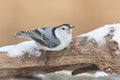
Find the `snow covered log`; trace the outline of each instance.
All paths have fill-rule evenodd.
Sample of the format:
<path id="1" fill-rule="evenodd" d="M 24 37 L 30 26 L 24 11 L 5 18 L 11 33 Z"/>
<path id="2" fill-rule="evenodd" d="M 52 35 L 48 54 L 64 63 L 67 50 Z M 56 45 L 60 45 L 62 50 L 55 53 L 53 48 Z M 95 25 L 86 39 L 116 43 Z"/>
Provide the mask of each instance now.
<path id="1" fill-rule="evenodd" d="M 12 75 L 20 74 L 18 73 L 23 74 L 28 72 L 27 67 L 31 68 L 31 72 L 30 74 L 36 73 L 38 72 L 43 73 L 47 73 L 62 70 L 69 66 L 73 66 L 75 65 L 84 63 L 85 64 L 92 64 L 96 65 L 99 69 L 108 73 L 120 73 L 120 56 L 119 47 L 120 47 L 118 35 L 116 38 L 116 36 L 120 30 L 120 29 L 116 29 L 116 26 L 115 28 L 113 24 L 112 26 L 106 26 L 102 28 L 100 28 L 89 33 L 81 35 L 78 37 L 74 37 L 72 42 L 69 46 L 69 47 L 61 51 L 57 52 L 46 52 L 46 55 L 49 57 L 48 66 L 46 67 L 43 60 L 42 56 L 38 57 L 37 58 L 33 56 L 29 57 L 26 54 L 22 56 L 19 58 L 11 58 L 6 56 L 8 55 L 4 54 L 0 54 L 0 69 L 4 69 L 5 70 L 9 69 L 13 69 L 17 72 L 16 73 Z M 81 67 L 72 72 L 74 73 L 73 74 L 79 73 L 82 71 L 79 70 L 82 70 Z M 99 38 L 101 39 L 96 39 L 96 35 Z M 9 70 L 6 74 L 10 74 Z M 101 33 L 103 35 L 98 35 Z M 85 71 L 86 71 L 87 68 L 85 68 Z M 92 36 L 92 37 L 90 36 L 91 34 Z M 40 68 L 35 68 L 38 67 Z M 89 67 L 88 69 L 90 69 Z M 119 26 L 120 28 L 120 25 Z M 101 40 L 103 41 L 100 41 Z M 35 69 L 37 70 L 34 70 Z"/>
<path id="2" fill-rule="evenodd" d="M 66 68 L 65 65 L 68 67 L 67 65 L 74 65 L 82 63 L 86 63 L 95 64 L 99 69 L 109 73 L 120 73 L 120 68 L 119 70 L 120 64 L 119 62 L 120 60 L 119 56 L 116 55 L 116 53 L 112 52 L 113 46 L 117 44 L 115 42 L 115 44 L 108 41 L 106 41 L 110 44 L 101 45 L 103 46 L 98 46 L 97 42 L 93 41 L 87 41 L 87 38 L 75 38 L 74 40 L 68 48 L 62 51 L 55 53 L 57 52 L 47 52 L 47 53 L 48 58 L 49 56 L 48 67 L 46 68 L 44 63 L 42 57 L 37 58 L 35 57 L 28 58 L 27 54 L 19 58 L 12 58 L 6 57 L 8 56 L 4 54 L 0 54 L 0 69 L 15 69 L 20 68 L 27 72 L 28 71 L 24 68 L 27 67 L 41 67 L 38 69 L 40 70 L 35 72 L 38 72 L 43 73 L 52 72 L 64 69 Z M 51 70 L 52 66 L 55 70 Z M 109 46 L 114 45 L 111 47 Z M 110 36 L 106 37 L 107 38 Z M 17 72 L 18 73 L 21 71 Z M 9 74 L 11 74 L 10 72 Z M 34 70 L 33 71 L 34 73 Z"/>

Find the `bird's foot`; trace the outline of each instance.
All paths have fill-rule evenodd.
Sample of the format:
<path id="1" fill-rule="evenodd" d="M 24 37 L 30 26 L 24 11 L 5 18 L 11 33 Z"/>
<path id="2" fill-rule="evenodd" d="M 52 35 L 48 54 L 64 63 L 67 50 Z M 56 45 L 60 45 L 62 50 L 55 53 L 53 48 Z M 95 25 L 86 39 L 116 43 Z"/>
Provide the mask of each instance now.
<path id="1" fill-rule="evenodd" d="M 45 66 L 48 66 L 48 56 L 46 54 L 46 50 L 41 49 L 43 50 L 41 50 L 43 59 L 44 60 Z"/>
<path id="2" fill-rule="evenodd" d="M 44 53 L 42 54 L 45 65 L 46 66 L 48 66 L 48 55 L 47 57 L 45 53 Z"/>

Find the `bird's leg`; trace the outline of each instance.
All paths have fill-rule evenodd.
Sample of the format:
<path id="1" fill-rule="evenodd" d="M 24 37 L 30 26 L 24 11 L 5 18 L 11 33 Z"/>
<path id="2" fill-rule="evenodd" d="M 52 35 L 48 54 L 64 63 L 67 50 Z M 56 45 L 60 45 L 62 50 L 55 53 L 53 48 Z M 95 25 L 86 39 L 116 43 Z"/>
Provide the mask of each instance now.
<path id="1" fill-rule="evenodd" d="M 45 65 L 48 66 L 47 61 L 48 63 L 48 57 L 46 55 L 46 50 L 45 49 L 41 49 L 42 54 L 41 54 L 43 57 Z"/>

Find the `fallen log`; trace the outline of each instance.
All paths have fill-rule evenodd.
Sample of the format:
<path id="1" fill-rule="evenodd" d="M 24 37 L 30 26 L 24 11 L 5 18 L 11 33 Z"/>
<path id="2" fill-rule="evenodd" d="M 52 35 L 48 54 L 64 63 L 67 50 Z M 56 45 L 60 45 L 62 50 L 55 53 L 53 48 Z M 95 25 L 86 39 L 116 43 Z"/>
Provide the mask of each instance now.
<path id="1" fill-rule="evenodd" d="M 24 77 L 26 73 L 28 77 L 28 75 L 32 75 L 35 73 L 48 73 L 57 71 L 62 70 L 70 66 L 73 66 L 79 64 L 93 64 L 99 68 L 99 69 L 108 73 L 120 73 L 120 57 L 116 52 L 118 48 L 116 43 L 114 41 L 110 41 L 111 37 L 112 36 L 108 35 L 104 38 L 106 39 L 106 43 L 101 45 L 94 40 L 95 39 L 87 41 L 87 37 L 75 37 L 72 42 L 69 46 L 69 47 L 61 51 L 55 52 L 46 52 L 46 55 L 49 57 L 48 66 L 45 66 L 42 56 L 41 56 L 37 58 L 33 56 L 29 57 L 28 56 L 27 54 L 22 56 L 23 57 L 17 58 L 11 58 L 9 57 L 5 54 L 0 54 L 0 71 L 3 72 L 7 72 L 3 75 L 0 75 L 0 77 L 11 76 L 24 75 Z M 82 71 L 75 71 L 75 75 L 77 72 L 77 74 L 81 72 Z M 83 69 L 83 71 L 82 72 L 86 71 L 87 68 Z M 80 70 L 79 68 L 76 70 Z M 97 68 L 95 67 L 94 67 L 95 69 Z M 89 67 L 88 69 L 90 69 Z M 2 71 L 3 70 L 5 71 Z"/>

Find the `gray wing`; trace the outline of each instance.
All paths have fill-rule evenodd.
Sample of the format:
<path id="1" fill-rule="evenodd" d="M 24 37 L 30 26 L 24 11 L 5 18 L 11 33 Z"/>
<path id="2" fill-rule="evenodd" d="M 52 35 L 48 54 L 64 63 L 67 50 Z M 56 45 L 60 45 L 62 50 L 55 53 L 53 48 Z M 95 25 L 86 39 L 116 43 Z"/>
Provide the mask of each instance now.
<path id="1" fill-rule="evenodd" d="M 37 29 L 30 31 L 29 36 L 30 38 L 36 41 L 41 44 L 41 45 L 46 46 L 50 48 L 58 46 L 60 44 L 60 40 L 56 38 L 55 34 L 54 33 L 54 29 L 56 28 L 40 28 L 42 29 Z"/>

